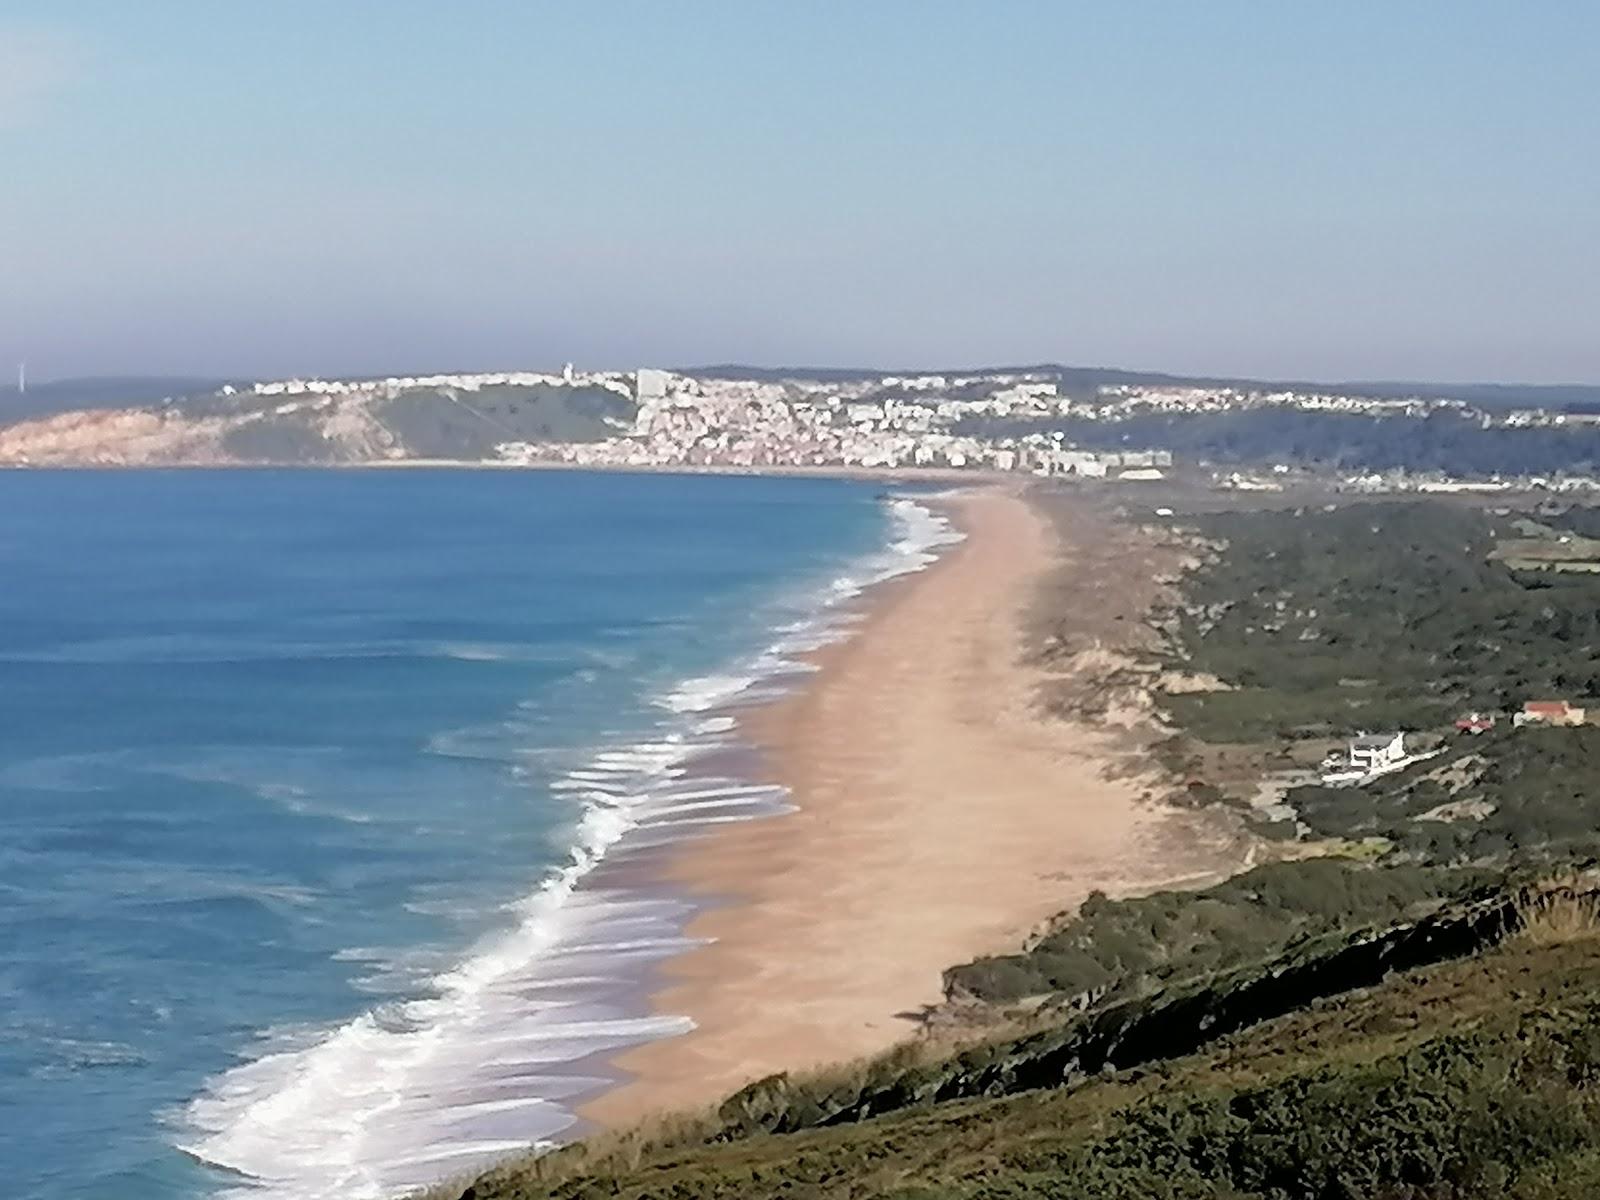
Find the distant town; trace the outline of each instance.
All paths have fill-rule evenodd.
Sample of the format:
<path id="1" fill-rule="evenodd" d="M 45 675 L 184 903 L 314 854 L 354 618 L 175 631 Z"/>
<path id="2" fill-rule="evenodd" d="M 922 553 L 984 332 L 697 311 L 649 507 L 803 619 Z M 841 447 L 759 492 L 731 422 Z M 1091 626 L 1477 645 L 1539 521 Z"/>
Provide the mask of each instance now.
<path id="1" fill-rule="evenodd" d="M 1021 423 L 1067 418 L 1114 424 L 1148 413 L 1199 415 L 1277 408 L 1412 421 L 1447 416 L 1484 428 L 1600 428 L 1600 413 L 1553 412 L 1540 409 L 1483 410 L 1457 399 L 1386 398 L 1293 391 L 1245 391 L 1229 387 L 1101 386 L 1089 400 L 1061 394 L 1056 380 L 1033 374 L 892 375 L 845 382 L 793 379 L 775 381 L 705 378 L 643 368 L 633 375 L 565 373 L 564 379 L 624 391 L 631 384 L 638 411 L 631 427 L 599 442 L 555 443 L 506 442 L 496 447 L 503 460 L 519 463 L 561 462 L 585 466 L 821 467 L 982 469 L 1040 475 L 1136 481 L 1160 478 L 1175 462 L 1171 449 L 1140 445 L 1114 450 L 1076 447 L 1062 431 L 985 435 L 962 432 L 963 427 L 984 419 Z M 1479 478 L 1403 471 L 1349 473 L 1341 482 L 1356 491 L 1493 491 L 1532 486 L 1564 490 L 1600 488 L 1600 480 L 1588 475 Z M 1216 471 L 1211 478 L 1218 487 L 1277 491 L 1295 468 L 1275 463 L 1266 472 Z"/>
<path id="2" fill-rule="evenodd" d="M 800 469 L 983 471 L 1126 482 L 1157 480 L 1176 470 L 1222 489 L 1274 491 L 1308 470 L 1343 490 L 1367 493 L 1600 489 L 1592 446 L 1600 411 L 1480 404 L 1450 397 L 1367 395 L 1305 389 L 1170 383 L 1063 384 L 1061 370 L 915 374 L 628 371 L 581 371 L 569 365 L 559 372 L 522 371 L 404 375 L 364 379 L 297 378 L 222 385 L 212 391 L 122 407 L 83 409 L 0 427 L 0 463 L 29 466 L 66 463 L 466 461 L 507 465 L 729 470 Z"/>

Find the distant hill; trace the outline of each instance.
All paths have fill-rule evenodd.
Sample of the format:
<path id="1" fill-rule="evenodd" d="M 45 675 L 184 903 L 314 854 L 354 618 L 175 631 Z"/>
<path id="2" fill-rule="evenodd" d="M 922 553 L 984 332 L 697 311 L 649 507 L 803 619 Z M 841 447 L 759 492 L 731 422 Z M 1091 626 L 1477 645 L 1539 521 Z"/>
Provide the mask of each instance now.
<path id="1" fill-rule="evenodd" d="M 496 446 L 506 442 L 587 441 L 606 437 L 632 422 L 633 399 L 607 387 L 543 384 L 314 391 L 260 395 L 251 390 L 227 391 L 219 381 L 187 379 L 72 380 L 32 387 L 21 397 L 12 388 L 10 409 L 0 393 L 0 462 L 21 465 L 168 465 L 288 464 L 325 465 L 412 460 L 489 461 L 497 458 Z"/>
<path id="2" fill-rule="evenodd" d="M 203 376 L 96 377 L 0 388 L 0 465 L 119 465 L 336 464 L 425 460 L 465 462 L 497 461 L 504 443 L 598 442 L 629 427 L 635 415 L 630 376 L 612 371 L 564 382 L 553 376 L 498 374 L 339 382 L 259 393 L 252 385 Z M 1152 415 L 1127 420 L 974 418 L 954 431 L 983 438 L 1059 432 L 1074 445 L 1117 449 L 1135 443 L 1205 462 L 1304 462 L 1376 469 L 1395 467 L 1474 473 L 1593 472 L 1592 432 L 1548 428 L 1480 431 L 1476 420 L 1390 422 L 1380 414 L 1355 416 L 1273 410 Z M 1479 414 L 1516 408 L 1600 412 L 1600 386 L 1273 381 L 1039 363 L 1012 366 L 887 372 L 877 368 L 758 367 L 724 364 L 681 371 L 703 380 L 808 380 L 836 384 L 880 379 L 886 374 L 968 377 L 1028 374 L 1054 380 L 1063 394 L 1086 398 L 1106 386 L 1203 387 L 1330 393 L 1374 399 L 1409 397 L 1464 400 Z M 980 382 L 949 390 L 955 399 L 984 399 L 994 387 Z"/>
<path id="3" fill-rule="evenodd" d="M 723 364 L 678 368 L 683 374 L 701 378 L 769 380 L 798 379 L 843 383 L 897 374 L 969 375 L 986 373 L 1039 374 L 1052 377 L 1069 393 L 1091 392 L 1102 386 L 1201 386 L 1322 392 L 1377 398 L 1458 399 L 1488 408 L 1535 407 L 1564 410 L 1579 408 L 1600 409 L 1600 384 L 1443 383 L 1423 381 L 1264 379 L 1241 376 L 1189 375 L 1108 367 L 1068 366 L 1057 362 L 983 367 L 893 368 L 787 366 L 771 367 L 742 364 Z M 0 386 L 0 427 L 40 416 L 89 408 L 140 406 L 166 399 L 214 392 L 235 379 L 183 376 L 71 378 L 32 384 L 20 396 L 15 385 Z"/>
<path id="4" fill-rule="evenodd" d="M 684 374 L 707 378 L 773 380 L 798 379 L 843 383 L 895 375 L 931 375 L 966 376 L 985 373 L 1036 374 L 1055 379 L 1063 391 L 1073 395 L 1091 393 L 1103 386 L 1231 387 L 1243 390 L 1289 390 L 1378 398 L 1458 399 L 1487 408 L 1540 407 L 1555 410 L 1600 408 L 1600 384 L 1568 384 L 1552 385 L 1477 383 L 1456 384 L 1419 381 L 1342 381 L 1268 380 L 1246 377 L 1187 375 L 1104 367 L 1074 367 L 1053 362 L 1007 366 L 935 368 L 863 368 L 763 367 L 727 364 L 682 369 Z"/>
<path id="5" fill-rule="evenodd" d="M 119 408 L 151 404 L 168 398 L 218 390 L 228 381 L 201 377 L 94 377 L 32 383 L 22 392 L 14 385 L 0 388 L 0 427 L 65 412 L 101 408 Z"/>

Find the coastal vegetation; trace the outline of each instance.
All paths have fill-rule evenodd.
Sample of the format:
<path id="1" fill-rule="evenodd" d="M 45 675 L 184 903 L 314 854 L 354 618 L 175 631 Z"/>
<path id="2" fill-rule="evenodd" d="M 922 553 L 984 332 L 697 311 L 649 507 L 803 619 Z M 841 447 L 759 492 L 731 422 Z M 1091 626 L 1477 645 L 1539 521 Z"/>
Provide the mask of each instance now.
<path id="1" fill-rule="evenodd" d="M 1535 864 L 1578 860 L 1600 850 L 1600 727 L 1500 729 L 1449 745 L 1441 756 L 1396 775 L 1379 778 L 1362 788 L 1332 788 L 1313 785 L 1290 790 L 1286 798 L 1313 835 L 1334 838 L 1380 838 L 1392 845 L 1391 857 L 1413 862 Z"/>
<path id="2" fill-rule="evenodd" d="M 1386 864 L 1497 867 L 1579 860 L 1600 846 L 1600 726 L 1515 727 L 1514 714 L 1529 700 L 1574 700 L 1600 694 L 1600 580 L 1590 573 L 1522 569 L 1506 548 L 1548 545 L 1554 553 L 1582 553 L 1598 516 L 1584 507 L 1490 510 L 1434 501 L 1210 514 L 1191 521 L 1208 550 L 1160 621 L 1169 662 L 1219 679 L 1215 690 L 1162 696 L 1163 713 L 1180 737 L 1164 751 L 1172 764 L 1203 771 L 1208 744 L 1255 744 L 1262 765 L 1305 763 L 1300 747 L 1324 748 L 1360 731 L 1399 730 L 1436 749 L 1427 759 L 1358 787 L 1324 786 L 1285 768 L 1282 800 L 1295 815 L 1279 831 L 1311 839 L 1364 839 L 1387 848 Z M 1492 728 L 1463 736 L 1454 723 L 1470 712 L 1496 721 Z"/>
<path id="3" fill-rule="evenodd" d="M 1600 695 L 1600 579 L 1525 566 L 1528 551 L 1581 557 L 1600 520 L 1590 509 L 1495 509 L 1427 502 L 1320 505 L 1174 516 L 1170 533 L 1190 551 L 1191 565 L 1147 615 L 1146 677 L 1192 681 L 1156 697 L 1170 736 L 1152 745 L 1181 795 L 1200 804 L 1229 799 L 1266 839 L 1268 861 L 1208 888 L 1115 899 L 1097 893 L 1018 949 L 949 968 L 943 1018 L 969 1024 L 849 1068 L 756 1081 L 716 1107 L 507 1165 L 443 1196 L 485 1200 L 771 1197 L 973 1200 L 1393 1198 L 1397 1200 L 1576 1200 L 1600 1188 L 1600 872 L 1600 726 L 1516 727 L 1509 717 L 1527 699 Z M 1362 730 L 1404 730 L 1430 756 L 1356 787 L 1307 782 L 1318 754 Z M 1277 801 L 1258 810 L 1230 780 L 1208 775 L 1226 752 L 1252 767 Z M 1080 653 L 1039 612 L 1037 633 L 1064 656 Z M 1458 733 L 1454 722 L 1468 710 L 1501 718 L 1480 733 Z"/>
<path id="4" fill-rule="evenodd" d="M 394 432 L 410 453 L 420 457 L 448 459 L 491 458 L 498 443 L 510 441 L 595 441 L 631 424 L 635 408 L 628 399 L 608 389 L 579 387 L 490 385 L 469 394 L 448 395 L 443 389 L 413 389 L 374 405 L 374 416 Z"/>
<path id="5" fill-rule="evenodd" d="M 1206 514 L 1183 521 L 1211 548 L 1204 563 L 1184 578 L 1179 600 L 1161 620 L 1174 661 L 1188 671 L 1209 673 L 1229 685 L 1224 689 L 1164 697 L 1162 707 L 1177 728 L 1207 741 L 1284 740 L 1308 736 L 1340 736 L 1366 729 L 1422 730 L 1446 726 L 1465 709 L 1506 710 L 1531 697 L 1581 695 L 1600 690 L 1600 579 L 1519 572 L 1493 555 L 1498 542 L 1516 535 L 1517 518 L 1442 500 Z"/>
<path id="6" fill-rule="evenodd" d="M 219 418 L 233 417 L 222 440 L 223 449 L 240 460 L 276 462 L 334 462 L 347 460 L 358 443 L 369 456 L 468 461 L 494 459 L 497 444 L 522 440 L 583 442 L 603 438 L 632 419 L 633 405 L 625 398 L 604 388 L 493 385 L 469 393 L 447 388 L 411 388 L 393 396 L 346 404 L 342 417 L 331 405 L 281 405 L 270 411 L 253 412 L 261 406 L 247 393 L 226 397 L 197 397 L 180 402 L 180 409 L 192 419 L 208 404 Z"/>
<path id="7" fill-rule="evenodd" d="M 1017 953 L 980 959 L 946 971 L 946 993 L 1003 1005 L 1046 994 L 1080 1005 L 1151 992 L 1171 984 L 1234 969 L 1281 954 L 1285 949 L 1359 926 L 1385 925 L 1420 916 L 1491 881 L 1494 874 L 1481 870 L 1404 866 L 1382 872 L 1339 858 L 1265 864 L 1202 891 L 1169 891 L 1114 902 L 1097 892 L 1076 912 Z"/>

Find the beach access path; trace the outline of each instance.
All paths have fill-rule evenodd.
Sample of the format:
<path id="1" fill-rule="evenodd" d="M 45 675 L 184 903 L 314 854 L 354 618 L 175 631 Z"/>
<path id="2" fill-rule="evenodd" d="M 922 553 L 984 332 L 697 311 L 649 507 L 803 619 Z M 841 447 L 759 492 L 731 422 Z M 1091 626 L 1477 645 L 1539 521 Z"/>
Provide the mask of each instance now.
<path id="1" fill-rule="evenodd" d="M 812 656 L 819 670 L 788 697 L 741 715 L 741 723 L 793 797 L 795 813 L 728 826 L 672 849 L 665 878 L 693 894 L 718 900 L 691 924 L 689 934 L 709 941 L 666 964 L 655 1008 L 692 1017 L 695 1031 L 628 1051 L 615 1064 L 631 1078 L 584 1106 L 584 1116 L 602 1125 L 621 1125 L 661 1110 L 711 1104 L 756 1078 L 875 1054 L 914 1033 L 922 1010 L 941 1001 L 941 971 L 979 955 L 1016 950 L 1029 932 L 1099 889 L 1116 896 L 1233 870 L 1226 839 L 1197 836 L 1198 818 L 1145 799 L 1153 781 L 1129 767 L 1126 732 L 1039 711 L 1040 672 L 1022 662 L 1026 611 L 1045 572 L 1072 559 L 1073 548 L 1043 514 L 1015 491 L 995 487 L 938 500 L 967 537 L 929 569 L 872 590 L 862 622 L 851 637 Z"/>

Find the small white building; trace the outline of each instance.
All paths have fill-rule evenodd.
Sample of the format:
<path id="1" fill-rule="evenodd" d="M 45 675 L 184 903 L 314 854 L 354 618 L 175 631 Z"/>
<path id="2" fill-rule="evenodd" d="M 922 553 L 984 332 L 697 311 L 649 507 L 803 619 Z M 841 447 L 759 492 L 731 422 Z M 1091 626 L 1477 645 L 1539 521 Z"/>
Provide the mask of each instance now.
<path id="1" fill-rule="evenodd" d="M 1350 741 L 1348 751 L 1349 766 L 1352 770 L 1368 773 L 1383 771 L 1404 759 L 1406 755 L 1403 732 L 1380 734 L 1364 734 Z"/>
<path id="2" fill-rule="evenodd" d="M 671 377 L 669 373 L 663 370 L 646 368 L 641 368 L 637 371 L 635 393 L 636 399 L 641 405 L 654 401 L 660 401 L 666 397 Z"/>

